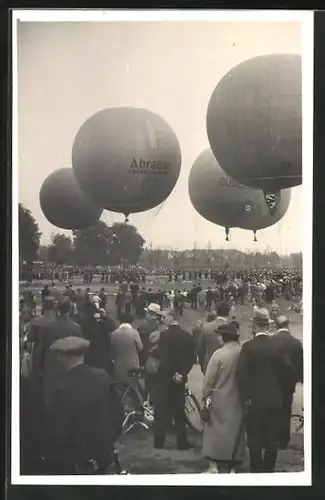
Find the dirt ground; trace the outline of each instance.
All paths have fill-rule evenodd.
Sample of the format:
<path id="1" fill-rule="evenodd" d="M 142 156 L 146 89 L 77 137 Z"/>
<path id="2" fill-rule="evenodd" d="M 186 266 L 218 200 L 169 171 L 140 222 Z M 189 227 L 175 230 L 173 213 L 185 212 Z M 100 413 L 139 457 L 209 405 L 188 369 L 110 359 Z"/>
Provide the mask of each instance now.
<path id="1" fill-rule="evenodd" d="M 134 428 L 129 434 L 121 437 L 118 448 L 122 466 L 133 474 L 188 474 L 205 472 L 208 464 L 201 452 L 201 444 L 202 436 L 189 431 L 189 438 L 195 448 L 188 451 L 176 451 L 175 446 L 175 436 L 169 434 L 165 450 L 154 450 L 153 445 L 152 432 Z M 279 452 L 276 470 L 278 472 L 294 472 L 303 471 L 304 467 L 303 446 L 303 432 L 293 434 L 288 450 Z M 292 334 L 303 341 L 302 317 L 298 314 L 288 310 L 289 303 L 282 298 L 278 302 L 282 312 L 290 317 Z M 241 341 L 243 342 L 251 338 L 251 324 L 249 319 L 252 313 L 250 305 L 238 307 L 238 318 L 241 329 Z M 180 322 L 184 329 L 191 331 L 198 321 L 206 318 L 206 312 L 202 310 L 195 311 L 186 308 Z M 202 373 L 196 364 L 189 375 L 189 386 L 196 396 L 200 399 L 202 380 Z M 191 283 L 180 284 L 168 283 L 164 280 L 154 281 L 146 285 L 155 288 L 169 289 L 174 288 L 191 288 Z M 118 287 L 114 285 L 103 285 L 109 296 L 107 310 L 110 315 L 115 316 L 114 295 Z M 294 398 L 293 413 L 301 413 L 303 405 L 303 387 L 298 385 Z M 249 472 L 248 455 L 238 472 Z M 92 291 L 98 291 L 102 286 L 97 278 L 90 287 Z M 35 292 L 39 292 L 43 284 L 32 286 Z M 74 284 L 83 288 L 80 279 Z M 203 286 L 208 286 L 209 282 L 203 282 Z M 60 283 L 59 288 L 66 285 Z"/>

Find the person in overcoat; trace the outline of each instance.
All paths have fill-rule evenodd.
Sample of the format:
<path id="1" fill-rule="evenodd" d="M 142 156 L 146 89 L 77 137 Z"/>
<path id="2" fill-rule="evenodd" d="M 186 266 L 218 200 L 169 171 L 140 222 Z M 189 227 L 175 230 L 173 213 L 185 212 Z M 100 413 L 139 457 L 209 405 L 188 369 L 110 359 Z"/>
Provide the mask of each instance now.
<path id="1" fill-rule="evenodd" d="M 36 383 L 37 379 L 41 386 L 41 391 L 46 406 L 50 411 L 55 391 L 63 379 L 66 373 L 64 366 L 59 361 L 56 353 L 49 348 L 54 344 L 56 340 L 70 336 L 79 337 L 83 337 L 80 325 L 73 321 L 69 316 L 71 307 L 69 299 L 58 304 L 58 308 L 59 314 L 54 321 L 47 325 L 46 329 L 43 328 L 43 332 L 35 344 L 33 352 L 33 378 Z"/>
<path id="2" fill-rule="evenodd" d="M 285 315 L 279 315 L 275 321 L 277 331 L 271 338 L 272 342 L 276 345 L 281 354 L 285 357 L 286 361 L 292 366 L 293 372 L 293 378 L 287 380 L 287 388 L 284 394 L 279 442 L 279 448 L 285 450 L 290 442 L 291 434 L 291 417 L 293 398 L 296 388 L 296 384 L 303 381 L 303 347 L 301 341 L 292 335 L 290 331 L 290 321 Z"/>
<path id="3" fill-rule="evenodd" d="M 257 308 L 254 313 L 252 320 L 254 338 L 244 343 L 240 353 L 237 369 L 237 378 L 240 394 L 243 402 L 247 408 L 246 426 L 247 440 L 250 456 L 251 473 L 274 472 L 278 453 L 282 412 L 288 381 L 292 376 L 292 369 L 280 352 L 268 331 L 271 322 L 268 310 L 263 308 Z"/>
<path id="4" fill-rule="evenodd" d="M 121 433 L 124 416 L 124 408 L 117 395 L 106 371 L 87 366 L 84 362 L 84 354 L 89 346 L 89 342 L 85 339 L 74 337 L 69 337 L 56 341 L 51 349 L 57 352 L 59 358 L 67 372 L 65 379 L 56 391 L 51 414 L 52 418 L 51 427 L 52 434 L 51 447 L 47 451 L 46 457 L 53 474 L 103 474 L 113 462 L 114 444 Z"/>
<path id="5" fill-rule="evenodd" d="M 113 320 L 105 316 L 104 317 L 102 312 L 97 310 L 96 306 L 92 303 L 92 308 L 89 309 L 89 314 L 78 321 L 82 329 L 83 337 L 91 343 L 86 353 L 84 363 L 95 368 L 104 369 L 108 374 L 113 376 L 114 372 L 114 368 L 112 356 L 111 339 L 111 333 L 115 330 L 116 326 Z"/>
<path id="6" fill-rule="evenodd" d="M 192 337 L 188 332 L 183 330 L 176 319 L 176 313 L 173 309 L 165 313 L 165 320 L 167 328 L 160 332 L 158 343 L 158 355 L 161 362 L 158 371 L 156 379 L 157 383 L 157 390 L 155 403 L 154 447 L 158 449 L 164 448 L 166 438 L 167 430 L 171 420 L 174 420 L 177 442 L 177 448 L 180 450 L 186 450 L 192 447 L 187 438 L 184 407 L 185 409 L 185 392 L 187 377 L 195 361 L 194 343 Z"/>
<path id="7" fill-rule="evenodd" d="M 203 383 L 202 399 L 205 407 L 209 398 L 211 399 L 208 411 L 208 421 L 204 424 L 202 453 L 210 462 L 208 472 L 213 473 L 224 472 L 234 472 L 236 467 L 241 464 L 245 453 L 244 407 L 241 401 L 236 376 L 236 370 L 240 352 L 239 333 L 235 324 L 226 324 L 218 326 L 218 332 L 222 338 L 224 345 L 213 354 L 208 364 Z"/>

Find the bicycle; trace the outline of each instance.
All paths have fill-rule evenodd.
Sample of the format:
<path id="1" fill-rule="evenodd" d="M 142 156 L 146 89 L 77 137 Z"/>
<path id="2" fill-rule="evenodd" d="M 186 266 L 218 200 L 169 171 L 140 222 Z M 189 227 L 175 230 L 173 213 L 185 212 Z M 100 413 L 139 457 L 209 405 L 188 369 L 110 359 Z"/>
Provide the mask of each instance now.
<path id="1" fill-rule="evenodd" d="M 302 406 L 302 412 L 299 414 L 292 414 L 291 417 L 291 432 L 294 433 L 299 433 L 303 432 L 304 424 L 304 412 L 303 414 L 304 409 Z"/>
<path id="2" fill-rule="evenodd" d="M 122 427 L 122 434 L 126 434 L 131 431 L 134 427 L 138 426 L 146 430 L 150 429 L 154 422 L 154 410 L 149 394 L 145 397 L 144 378 L 145 369 L 141 368 L 129 370 L 130 377 L 134 380 L 134 384 L 115 382 L 115 386 L 124 407 L 125 413 L 125 418 Z M 185 402 L 184 411 L 187 426 L 194 432 L 199 433 L 203 432 L 203 422 L 201 418 L 201 410 L 199 402 L 188 386 L 186 386 L 185 393 Z"/>

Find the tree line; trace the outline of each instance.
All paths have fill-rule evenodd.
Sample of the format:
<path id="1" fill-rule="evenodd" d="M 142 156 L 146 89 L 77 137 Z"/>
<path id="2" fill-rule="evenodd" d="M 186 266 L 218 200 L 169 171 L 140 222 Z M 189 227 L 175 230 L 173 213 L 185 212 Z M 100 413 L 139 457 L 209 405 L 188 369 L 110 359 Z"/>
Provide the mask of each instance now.
<path id="1" fill-rule="evenodd" d="M 175 250 L 146 248 L 144 238 L 140 235 L 135 227 L 129 224 L 117 223 L 110 226 L 101 221 L 86 229 L 72 231 L 72 237 L 61 233 L 52 234 L 50 245 L 40 245 L 41 234 L 38 225 L 30 211 L 19 203 L 19 242 L 20 262 L 30 265 L 35 261 L 49 262 L 58 265 L 97 265 L 101 266 L 120 265 L 133 265 L 138 263 L 146 267 L 157 267 L 185 269 L 196 268 L 263 268 L 289 267 L 298 269 L 302 268 L 302 252 L 292 253 L 287 256 L 279 256 L 276 251 L 256 252 L 244 252 L 232 249 L 207 249 Z"/>
<path id="2" fill-rule="evenodd" d="M 19 239 L 20 263 L 29 266 L 36 261 L 48 262 L 57 265 L 78 265 L 82 266 L 91 265 L 107 266 L 112 265 L 133 265 L 137 263 L 144 247 L 145 241 L 134 226 L 128 224 L 116 223 L 110 226 L 100 221 L 84 230 L 72 230 L 72 237 L 61 233 L 52 234 L 50 245 L 40 245 L 41 234 L 38 225 L 30 211 L 19 203 Z"/>
<path id="3" fill-rule="evenodd" d="M 144 267 L 163 267 L 169 269 L 177 269 L 181 270 L 192 269 L 251 269 L 255 268 L 268 269 L 272 269 L 284 267 L 294 269 L 302 269 L 302 253 L 299 252 L 284 256 L 274 251 L 256 252 L 245 252 L 233 249 L 201 249 L 197 248 L 192 250 L 175 250 L 171 251 L 166 249 L 145 249 L 142 254 L 139 261 Z"/>

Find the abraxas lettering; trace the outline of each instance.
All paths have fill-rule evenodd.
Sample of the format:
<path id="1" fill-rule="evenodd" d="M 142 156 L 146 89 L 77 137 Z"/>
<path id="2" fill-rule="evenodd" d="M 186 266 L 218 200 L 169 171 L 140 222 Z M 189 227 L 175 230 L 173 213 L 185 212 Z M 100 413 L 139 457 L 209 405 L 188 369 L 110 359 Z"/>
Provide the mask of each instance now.
<path id="1" fill-rule="evenodd" d="M 152 173 L 165 173 L 169 171 L 170 166 L 169 162 L 164 161 L 160 160 L 143 160 L 141 157 L 139 161 L 137 161 L 134 157 L 133 160 L 130 166 L 129 170 L 133 173 L 140 173 L 144 172 L 149 171 Z"/>

